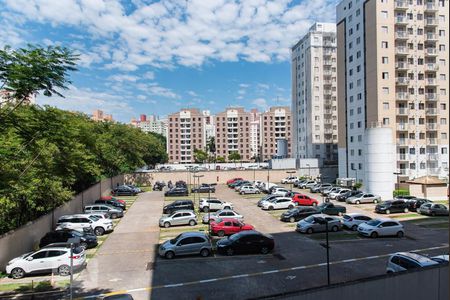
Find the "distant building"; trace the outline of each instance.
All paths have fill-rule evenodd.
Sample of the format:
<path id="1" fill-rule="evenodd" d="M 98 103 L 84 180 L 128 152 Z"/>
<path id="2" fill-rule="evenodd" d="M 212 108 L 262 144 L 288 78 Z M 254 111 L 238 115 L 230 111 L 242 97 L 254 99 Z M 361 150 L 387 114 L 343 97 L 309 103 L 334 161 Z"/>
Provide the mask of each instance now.
<path id="1" fill-rule="evenodd" d="M 289 107 L 271 107 L 268 111 L 261 114 L 260 129 L 261 127 L 260 137 L 262 160 L 268 160 L 277 155 L 281 149 L 278 149 L 279 145 L 283 145 L 285 149 L 286 154 L 285 156 L 289 158 L 292 157 L 292 121 L 291 123 L 292 116 Z"/>
<path id="2" fill-rule="evenodd" d="M 141 129 L 142 131 L 147 132 L 151 132 L 163 135 L 163 136 L 167 137 L 167 119 L 159 119 L 159 117 L 155 115 L 152 115 L 148 116 L 144 114 L 140 114 L 139 120 L 137 120 L 133 118 L 130 123 L 133 126 Z"/>
<path id="3" fill-rule="evenodd" d="M 91 118 L 92 120 L 96 121 L 100 121 L 102 122 L 107 121 L 112 122 L 113 120 L 113 118 L 111 114 L 103 114 L 105 113 L 101 110 L 94 110 L 93 114 Z"/>
<path id="4" fill-rule="evenodd" d="M 260 133 L 261 113 L 256 109 L 252 109 L 250 112 L 251 116 L 250 127 L 250 144 L 251 150 L 250 148 L 251 157 L 255 159 L 259 159 L 260 147 Z"/>
<path id="5" fill-rule="evenodd" d="M 204 117 L 203 121 L 204 123 L 205 139 L 206 143 L 213 137 L 215 137 L 215 127 L 214 116 L 212 115 L 211 114 L 209 110 L 203 110 L 202 113 Z"/>
<path id="6" fill-rule="evenodd" d="M 8 103 L 16 104 L 18 100 L 14 99 L 8 97 L 12 94 L 11 93 L 5 90 L 0 90 L 0 107 Z M 22 103 L 24 105 L 32 105 L 36 103 L 36 95 L 34 94 L 32 94 L 26 98 Z"/>

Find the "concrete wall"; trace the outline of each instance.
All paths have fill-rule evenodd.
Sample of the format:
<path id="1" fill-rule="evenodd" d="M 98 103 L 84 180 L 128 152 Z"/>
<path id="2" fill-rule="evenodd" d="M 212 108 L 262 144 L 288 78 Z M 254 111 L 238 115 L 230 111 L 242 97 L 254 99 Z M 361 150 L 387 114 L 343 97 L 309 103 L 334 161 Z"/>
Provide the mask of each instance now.
<path id="1" fill-rule="evenodd" d="M 7 262 L 13 258 L 31 251 L 36 248 L 40 240 L 46 233 L 54 228 L 54 225 L 60 216 L 68 214 L 82 213 L 85 205 L 91 204 L 102 195 L 110 195 L 111 187 L 122 183 L 124 179 L 123 174 L 112 178 L 105 179 L 77 195 L 70 201 L 55 209 L 53 212 L 36 219 L 17 229 L 0 236 L 0 270 L 4 270 Z"/>
<path id="2" fill-rule="evenodd" d="M 447 199 L 447 187 L 445 186 L 426 186 L 418 184 L 411 184 L 410 183 L 409 188 L 410 195 L 413 195 L 420 198 L 425 198 L 431 200 L 443 200 Z"/>
<path id="3" fill-rule="evenodd" d="M 412 300 L 435 299 L 449 299 L 449 270 L 448 265 L 437 267 L 424 269 L 390 275 L 384 275 L 345 283 L 337 284 L 327 287 L 316 288 L 308 290 L 290 293 L 275 295 L 272 297 L 267 297 L 264 299 L 299 299 L 306 300 L 329 299 L 341 300 L 352 299 L 377 300 L 381 299 L 386 300 L 392 300 L 405 299 Z"/>

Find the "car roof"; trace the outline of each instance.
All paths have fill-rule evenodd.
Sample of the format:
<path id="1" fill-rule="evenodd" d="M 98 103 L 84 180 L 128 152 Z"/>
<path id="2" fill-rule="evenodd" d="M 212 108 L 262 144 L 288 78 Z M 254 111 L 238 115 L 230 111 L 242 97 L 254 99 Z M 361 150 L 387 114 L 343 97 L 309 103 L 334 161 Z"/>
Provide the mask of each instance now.
<path id="1" fill-rule="evenodd" d="M 177 213 L 184 212 L 193 213 L 193 210 L 189 210 L 185 209 L 187 210 L 177 210 L 172 213 Z"/>
<path id="2" fill-rule="evenodd" d="M 221 221 L 232 221 L 241 222 L 239 219 L 235 218 L 220 218 Z"/>
<path id="3" fill-rule="evenodd" d="M 71 215 L 64 215 L 60 217 L 60 219 L 63 218 L 74 218 L 85 217 L 90 218 L 88 217 L 93 215 L 89 214 L 73 214 Z"/>
<path id="4" fill-rule="evenodd" d="M 203 237 L 207 237 L 207 235 L 205 233 L 201 232 L 183 232 L 182 234 L 181 232 L 181 237 L 196 237 L 198 236 Z"/>
<path id="5" fill-rule="evenodd" d="M 353 217 L 354 216 L 368 216 L 362 213 L 346 213 L 345 215 Z"/>
<path id="6" fill-rule="evenodd" d="M 409 252 L 398 252 L 393 255 L 399 255 L 407 257 L 412 259 L 422 264 L 431 265 L 438 264 L 430 258 L 426 256 L 415 253 Z"/>

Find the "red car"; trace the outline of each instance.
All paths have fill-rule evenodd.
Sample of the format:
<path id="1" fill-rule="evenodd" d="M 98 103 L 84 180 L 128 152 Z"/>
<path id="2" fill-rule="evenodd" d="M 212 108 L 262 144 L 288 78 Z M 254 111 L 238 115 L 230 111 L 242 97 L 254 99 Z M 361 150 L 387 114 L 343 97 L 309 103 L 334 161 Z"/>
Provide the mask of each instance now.
<path id="1" fill-rule="evenodd" d="M 297 194 L 293 196 L 292 201 L 296 203 L 297 205 L 302 206 L 316 206 L 318 205 L 318 201 L 315 199 L 309 197 L 309 196 L 301 194 Z"/>
<path id="2" fill-rule="evenodd" d="M 229 180 L 225 183 L 228 185 L 235 182 L 235 181 L 239 180 L 243 180 L 243 178 L 234 178 Z"/>
<path id="3" fill-rule="evenodd" d="M 219 235 L 217 236 L 222 237 L 225 235 L 231 235 L 237 233 L 241 231 L 252 230 L 254 230 L 254 227 L 252 225 L 246 224 L 236 219 L 228 218 L 224 218 L 226 219 L 217 219 L 216 221 L 212 222 L 211 223 L 211 232 L 214 234 Z"/>
<path id="4" fill-rule="evenodd" d="M 112 196 L 101 196 L 99 200 L 105 200 L 103 201 L 110 200 L 115 200 L 125 205 L 126 205 L 126 201 L 121 199 L 118 199 Z"/>

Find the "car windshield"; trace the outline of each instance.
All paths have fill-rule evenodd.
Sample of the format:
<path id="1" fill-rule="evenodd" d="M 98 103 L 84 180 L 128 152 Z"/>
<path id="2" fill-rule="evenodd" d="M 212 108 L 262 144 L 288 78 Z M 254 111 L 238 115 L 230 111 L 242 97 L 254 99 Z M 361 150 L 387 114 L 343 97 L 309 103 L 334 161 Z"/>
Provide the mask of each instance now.
<path id="1" fill-rule="evenodd" d="M 235 234 L 230 236 L 229 235 L 229 239 L 232 241 L 238 240 L 241 236 L 240 234 Z"/>
<path id="2" fill-rule="evenodd" d="M 365 223 L 369 225 L 372 226 L 377 226 L 382 222 L 379 220 L 371 220 Z"/>
<path id="3" fill-rule="evenodd" d="M 173 239 L 170 240 L 170 244 L 176 244 L 176 243 L 180 238 L 182 235 L 183 234 L 179 234 L 178 236 Z"/>
<path id="4" fill-rule="evenodd" d="M 84 235 L 82 233 L 74 230 L 74 231 L 71 232 L 72 234 L 78 237 L 82 237 Z"/>
<path id="5" fill-rule="evenodd" d="M 310 216 L 304 219 L 304 221 L 308 223 L 313 223 L 314 217 L 315 216 Z"/>
<path id="6" fill-rule="evenodd" d="M 327 203 L 323 203 L 319 205 L 318 204 L 318 208 L 326 208 L 327 207 Z"/>
<path id="7" fill-rule="evenodd" d="M 98 221 L 100 218 L 96 216 L 92 215 L 88 217 L 90 218 L 90 219 L 94 221 Z"/>
<path id="8" fill-rule="evenodd" d="M 218 224 L 222 222 L 222 220 L 223 219 L 219 218 L 214 221 L 217 225 Z"/>
<path id="9" fill-rule="evenodd" d="M 385 201 L 381 204 L 385 205 L 389 205 L 393 202 L 391 201 Z"/>

